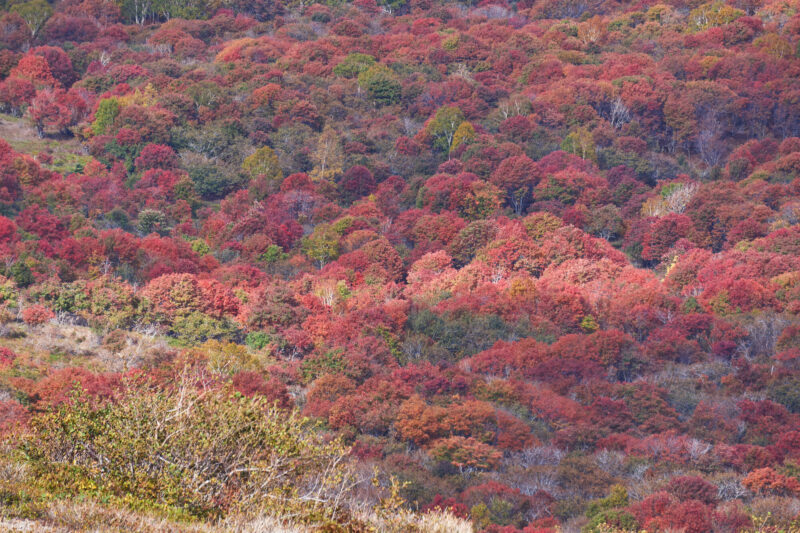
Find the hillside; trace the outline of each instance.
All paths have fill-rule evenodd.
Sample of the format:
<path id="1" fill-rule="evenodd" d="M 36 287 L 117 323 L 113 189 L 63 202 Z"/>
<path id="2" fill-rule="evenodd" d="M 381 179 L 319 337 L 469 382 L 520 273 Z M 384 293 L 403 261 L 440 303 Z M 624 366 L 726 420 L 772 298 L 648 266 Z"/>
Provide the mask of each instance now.
<path id="1" fill-rule="evenodd" d="M 0 0 L 0 531 L 351 531 L 535 533 L 576 532 L 796 532 L 800 526 L 800 2 L 796 0 L 643 0 L 484 0 L 478 3 L 423 0 L 280 2 L 273 0 Z"/>

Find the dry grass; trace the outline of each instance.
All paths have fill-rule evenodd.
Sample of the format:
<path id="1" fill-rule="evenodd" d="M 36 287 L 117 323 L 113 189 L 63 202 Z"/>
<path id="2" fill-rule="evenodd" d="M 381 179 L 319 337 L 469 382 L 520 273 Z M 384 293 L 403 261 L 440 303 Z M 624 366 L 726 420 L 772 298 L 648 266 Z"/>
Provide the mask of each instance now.
<path id="1" fill-rule="evenodd" d="M 232 518 L 216 524 L 206 523 L 186 523 L 174 521 L 117 507 L 102 505 L 95 502 L 78 502 L 67 500 L 51 502 L 43 511 L 42 516 L 35 520 L 17 519 L 0 519 L 0 533 L 11 532 L 98 533 L 126 533 L 137 532 L 162 533 L 311 533 L 311 529 L 289 523 L 278 518 L 266 516 L 255 518 Z"/>
<path id="2" fill-rule="evenodd" d="M 459 518 L 449 513 L 437 512 L 422 514 L 417 514 L 402 511 L 391 515 L 380 516 L 373 513 L 360 518 L 372 526 L 378 533 L 472 533 L 474 530 L 471 522 Z"/>
<path id="3" fill-rule="evenodd" d="M 128 533 L 137 532 L 160 533 L 312 533 L 320 529 L 294 522 L 291 518 L 276 516 L 231 515 L 218 522 L 185 522 L 173 520 L 151 512 L 133 510 L 120 505 L 106 505 L 92 499 L 81 500 L 71 499 L 53 500 L 41 493 L 30 493 L 30 499 L 7 508 L 0 497 L 0 533 L 13 532 L 72 533 Z M 437 512 L 418 514 L 402 509 L 390 513 L 365 511 L 356 513 L 356 520 L 376 533 L 473 533 L 472 523 L 447 513 Z M 10 446 L 0 444 L 0 496 L 28 492 L 36 485 L 26 465 L 13 459 Z M 352 507 L 370 507 L 365 501 Z"/>
<path id="4" fill-rule="evenodd" d="M 22 323 L 15 323 L 6 327 L 22 334 L 4 336 L 0 344 L 29 359 L 31 363 L 45 362 L 50 366 L 84 366 L 95 371 L 106 372 L 119 372 L 148 365 L 171 350 L 165 338 L 147 332 L 123 331 L 121 346 L 110 346 L 104 343 L 104 337 L 88 327 L 65 323 L 55 320 L 46 324 L 35 326 L 29 326 Z"/>
<path id="5" fill-rule="evenodd" d="M 93 533 L 126 533 L 137 532 L 160 533 L 312 533 L 316 528 L 299 525 L 277 517 L 263 516 L 255 518 L 233 517 L 215 524 L 205 523 L 181 523 L 117 507 L 111 507 L 92 502 L 79 502 L 63 500 L 52 502 L 43 512 L 43 516 L 36 520 L 14 519 L 0 519 L 0 532 Z M 382 518 L 372 514 L 361 517 L 377 533 L 474 533 L 471 523 L 449 514 L 436 512 L 420 515 L 405 513 L 388 518 Z"/>
<path id="6" fill-rule="evenodd" d="M 28 328 L 28 335 L 24 338 L 32 351 L 56 353 L 71 357 L 81 356 L 88 357 L 95 355 L 99 347 L 100 338 L 97 334 L 87 327 L 50 322 L 42 325 Z"/>

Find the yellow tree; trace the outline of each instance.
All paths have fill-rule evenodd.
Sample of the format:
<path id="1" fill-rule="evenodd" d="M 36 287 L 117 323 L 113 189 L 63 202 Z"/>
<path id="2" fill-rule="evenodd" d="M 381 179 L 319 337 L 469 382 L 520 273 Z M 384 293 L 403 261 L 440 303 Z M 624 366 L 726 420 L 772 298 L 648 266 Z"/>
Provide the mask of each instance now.
<path id="1" fill-rule="evenodd" d="M 262 199 L 275 190 L 282 180 L 284 176 L 276 154 L 270 147 L 264 146 L 246 158 L 243 162 L 241 167 L 245 174 L 250 177 L 250 190 L 256 199 Z"/>
<path id="2" fill-rule="evenodd" d="M 454 134 L 451 143 L 450 152 L 452 152 L 458 148 L 461 144 L 468 143 L 474 140 L 475 136 L 475 130 L 471 123 L 464 121 L 459 125 Z"/>
<path id="3" fill-rule="evenodd" d="M 274 151 L 269 146 L 264 146 L 246 158 L 242 164 L 242 169 L 253 179 L 259 176 L 265 176 L 272 181 L 282 179 L 283 175 L 279 165 L 278 158 Z"/>
<path id="4" fill-rule="evenodd" d="M 344 161 L 344 157 L 339 136 L 330 126 L 326 126 L 318 139 L 316 149 L 311 156 L 314 167 L 311 173 L 311 177 L 316 180 L 320 180 L 331 179 L 335 176 L 343 171 Z"/>
<path id="5" fill-rule="evenodd" d="M 597 158 L 595 144 L 590 131 L 585 127 L 580 127 L 571 132 L 562 142 L 561 147 L 564 151 L 575 154 L 584 159 L 592 160 L 596 162 Z"/>

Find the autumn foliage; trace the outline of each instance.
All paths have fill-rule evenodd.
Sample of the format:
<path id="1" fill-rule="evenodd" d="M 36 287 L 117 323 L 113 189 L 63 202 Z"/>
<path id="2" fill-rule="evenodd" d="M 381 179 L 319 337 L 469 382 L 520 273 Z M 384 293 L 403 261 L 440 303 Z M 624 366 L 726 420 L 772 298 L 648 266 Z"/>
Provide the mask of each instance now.
<path id="1" fill-rule="evenodd" d="M 789 531 L 797 526 L 800 492 L 800 21 L 795 2 L 760 1 L 638 3 L 537 0 L 471 2 L 398 0 L 310 3 L 226 0 L 215 2 L 29 0 L 0 3 L 0 434 L 6 438 L 27 431 L 58 434 L 61 444 L 43 445 L 29 462 L 42 469 L 41 494 L 87 498 L 210 520 L 235 511 L 234 499 L 253 481 L 237 472 L 181 479 L 141 449 L 142 479 L 118 456 L 114 480 L 102 479 L 103 457 L 77 451 L 59 415 L 86 430 L 98 421 L 131 432 L 131 408 L 169 408 L 176 381 L 195 380 L 185 394 L 209 408 L 191 424 L 215 419 L 216 407 L 245 424 L 252 456 L 273 460 L 250 417 L 262 411 L 315 433 L 290 433 L 302 459 L 331 449 L 364 472 L 378 470 L 391 478 L 357 486 L 356 497 L 382 510 L 381 520 L 415 510 L 452 512 L 486 532 L 622 531 L 687 532 Z M 45 516 L 37 501 L 0 486 L 3 517 Z M 326 527 L 356 527 L 338 499 Z M 114 451 L 99 434 L 92 433 L 92 450 Z M 214 436 L 208 427 L 184 428 L 184 435 Z M 68 459 L 83 477 L 69 481 Z M 196 450 L 187 436 L 178 451 Z M 281 498 L 296 488 L 275 485 Z"/>

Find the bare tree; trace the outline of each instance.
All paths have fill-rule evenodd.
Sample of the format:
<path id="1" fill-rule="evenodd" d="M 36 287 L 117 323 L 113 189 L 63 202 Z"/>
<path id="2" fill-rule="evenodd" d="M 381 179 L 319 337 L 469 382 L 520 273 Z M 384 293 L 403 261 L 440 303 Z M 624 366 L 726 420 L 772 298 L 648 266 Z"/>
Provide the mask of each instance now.
<path id="1" fill-rule="evenodd" d="M 631 120 L 631 115 L 629 110 L 620 97 L 618 97 L 611 103 L 610 116 L 610 123 L 615 129 L 619 129 L 623 125 Z"/>

